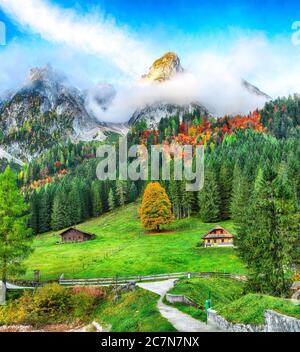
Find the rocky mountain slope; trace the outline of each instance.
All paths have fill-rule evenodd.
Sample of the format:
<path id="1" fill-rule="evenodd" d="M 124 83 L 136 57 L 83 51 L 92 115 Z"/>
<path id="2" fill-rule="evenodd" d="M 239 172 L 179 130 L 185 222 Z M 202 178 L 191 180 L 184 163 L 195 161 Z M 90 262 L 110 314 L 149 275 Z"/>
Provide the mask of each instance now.
<path id="1" fill-rule="evenodd" d="M 96 120 L 87 110 L 85 106 L 85 97 L 79 90 L 74 87 L 70 86 L 68 82 L 64 76 L 57 73 L 49 66 L 41 68 L 35 68 L 31 70 L 25 83 L 21 88 L 7 94 L 0 104 L 0 143 L 7 153 L 11 154 L 16 157 L 29 159 L 53 144 L 70 139 L 76 141 L 105 140 L 105 132 L 117 129 L 117 127 L 110 129 L 107 125 Z"/>
<path id="2" fill-rule="evenodd" d="M 185 105 L 171 104 L 166 101 L 160 101 L 137 110 L 129 120 L 129 126 L 145 119 L 149 127 L 155 127 L 163 117 L 178 115 L 181 116 L 186 113 L 202 113 L 209 115 L 208 109 L 199 102 L 195 101 Z M 160 58 L 155 61 L 150 68 L 148 73 L 142 76 L 142 82 L 150 83 L 163 83 L 174 78 L 176 76 L 186 72 L 181 65 L 179 57 L 173 52 L 168 52 Z M 268 95 L 262 92 L 256 87 L 245 80 L 241 79 L 241 89 L 246 89 L 250 94 L 254 94 L 265 99 L 267 101 L 271 99 Z"/>
<path id="3" fill-rule="evenodd" d="M 98 120 L 94 116 L 101 116 L 101 112 L 108 111 L 117 94 L 114 87 L 109 84 L 101 84 L 87 92 L 83 92 L 72 86 L 64 76 L 54 71 L 50 65 L 40 68 L 35 68 L 31 70 L 24 84 L 19 88 L 8 92 L 0 98 L 0 145 L 1 151 L 0 158 L 7 156 L 25 161 L 33 158 L 44 150 L 57 143 L 62 143 L 68 140 L 75 141 L 104 141 L 108 133 L 126 134 L 129 126 L 143 120 L 151 127 L 156 127 L 161 118 L 178 115 L 182 117 L 185 113 L 209 114 L 208 109 L 196 100 L 183 105 L 171 103 L 163 100 L 143 106 L 133 113 L 127 124 L 119 124 L 105 123 Z M 172 52 L 168 52 L 153 63 L 147 74 L 143 75 L 141 79 L 143 83 L 152 85 L 162 84 L 185 72 L 177 55 Z M 267 101 L 270 97 L 246 81 L 241 80 L 241 89 L 245 89 L 252 94 L 262 97 Z"/>
<path id="4" fill-rule="evenodd" d="M 189 104 L 184 105 L 172 104 L 166 101 L 161 101 L 146 106 L 136 111 L 130 119 L 128 125 L 132 125 L 140 121 L 145 120 L 150 128 L 155 127 L 163 117 L 168 117 L 177 115 L 181 116 L 186 113 L 193 113 L 195 112 L 208 114 L 207 109 L 197 102 L 192 102 Z M 171 79 L 184 72 L 184 71 L 179 58 L 174 52 L 168 52 L 164 55 L 155 61 L 149 69 L 148 73 L 142 76 L 142 81 L 149 83 L 162 83 Z"/>
<path id="5" fill-rule="evenodd" d="M 163 82 L 170 79 L 180 73 L 184 71 L 181 65 L 180 59 L 174 52 L 168 52 L 160 58 L 155 61 L 150 68 L 148 74 L 142 75 L 142 80 L 153 82 L 154 81 Z"/>

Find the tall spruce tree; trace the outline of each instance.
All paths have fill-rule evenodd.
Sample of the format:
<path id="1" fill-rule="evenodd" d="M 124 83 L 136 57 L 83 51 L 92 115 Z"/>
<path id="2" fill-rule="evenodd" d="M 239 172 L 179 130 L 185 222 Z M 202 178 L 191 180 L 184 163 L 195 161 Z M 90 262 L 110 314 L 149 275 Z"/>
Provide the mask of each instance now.
<path id="1" fill-rule="evenodd" d="M 290 267 L 292 260 L 292 254 L 295 241 L 299 240 L 299 216 L 296 209 L 292 191 L 287 178 L 285 174 L 279 174 L 276 176 L 271 168 L 265 167 L 263 173 L 259 172 L 255 184 L 255 189 L 249 206 L 244 217 L 240 219 L 237 230 L 238 234 L 236 239 L 236 243 L 241 257 L 246 264 L 249 274 L 248 286 L 253 290 L 260 292 L 279 296 L 285 293 L 288 288 L 288 284 L 285 272 Z"/>
<path id="2" fill-rule="evenodd" d="M 251 191 L 249 183 L 247 178 L 242 171 L 238 164 L 236 164 L 234 169 L 233 180 L 233 187 L 230 208 L 231 217 L 234 221 L 237 227 L 239 223 L 243 219 L 249 206 L 250 197 L 251 195 Z"/>
<path id="3" fill-rule="evenodd" d="M 92 183 L 91 190 L 92 208 L 92 212 L 94 217 L 97 217 L 102 213 L 103 209 L 101 198 L 102 186 L 100 181 L 96 180 Z"/>
<path id="4" fill-rule="evenodd" d="M 133 202 L 137 199 L 138 195 L 138 190 L 135 184 L 135 182 L 131 182 L 130 184 L 129 193 L 129 202 Z"/>
<path id="5" fill-rule="evenodd" d="M 222 220 L 226 220 L 230 218 L 230 207 L 232 192 L 232 176 L 231 167 L 225 162 L 223 162 L 220 169 L 219 179 L 220 199 L 220 212 L 221 218 Z"/>
<path id="6" fill-rule="evenodd" d="M 30 218 L 29 223 L 33 233 L 35 235 L 39 233 L 39 197 L 36 191 L 34 191 L 31 196 L 30 199 Z"/>
<path id="7" fill-rule="evenodd" d="M 125 182 L 121 180 L 117 180 L 116 183 L 116 192 L 118 200 L 118 204 L 121 206 L 124 206 L 127 199 L 126 200 L 127 196 L 126 191 L 127 186 L 126 182 Z"/>
<path id="8" fill-rule="evenodd" d="M 200 217 L 203 222 L 216 222 L 220 220 L 220 194 L 216 176 L 214 169 L 211 167 L 207 167 L 205 171 L 204 185 L 203 189 L 199 193 L 199 199 Z"/>
<path id="9" fill-rule="evenodd" d="M 110 188 L 108 196 L 108 202 L 109 210 L 112 211 L 115 207 L 115 200 L 114 193 L 112 188 Z"/>
<path id="10" fill-rule="evenodd" d="M 39 196 L 40 200 L 39 205 L 39 232 L 42 233 L 49 231 L 51 228 L 51 205 L 52 199 L 49 188 L 46 188 L 40 192 Z"/>
<path id="11" fill-rule="evenodd" d="M 73 183 L 71 190 L 68 195 L 69 212 L 70 224 L 71 225 L 75 225 L 82 221 L 82 212 L 80 200 L 80 195 L 77 183 Z"/>
<path id="12" fill-rule="evenodd" d="M 191 215 L 193 204 L 194 196 L 193 192 L 186 191 L 186 179 L 182 180 L 180 186 L 181 186 L 180 189 L 182 195 L 181 208 L 182 208 L 181 215 L 182 218 L 188 217 L 188 219 Z"/>
<path id="13" fill-rule="evenodd" d="M 69 226 L 70 222 L 69 213 L 68 209 L 66 208 L 67 200 L 66 196 L 62 191 L 58 190 L 54 198 L 53 205 L 51 220 L 51 225 L 53 230 L 59 230 Z"/>

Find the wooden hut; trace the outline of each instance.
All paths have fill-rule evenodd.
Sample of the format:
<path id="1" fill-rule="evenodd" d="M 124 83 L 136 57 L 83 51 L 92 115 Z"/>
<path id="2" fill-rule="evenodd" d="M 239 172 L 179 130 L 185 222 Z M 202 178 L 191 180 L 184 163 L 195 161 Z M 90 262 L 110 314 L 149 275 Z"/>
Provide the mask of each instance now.
<path id="1" fill-rule="evenodd" d="M 70 228 L 64 231 L 65 232 L 60 233 L 61 239 L 61 243 L 65 243 L 82 242 L 92 240 L 95 238 L 95 235 L 85 232 L 82 231 L 75 228 Z"/>
<path id="2" fill-rule="evenodd" d="M 234 236 L 229 232 L 222 227 L 218 225 L 217 226 L 210 230 L 203 238 L 205 247 L 220 246 L 233 246 Z"/>

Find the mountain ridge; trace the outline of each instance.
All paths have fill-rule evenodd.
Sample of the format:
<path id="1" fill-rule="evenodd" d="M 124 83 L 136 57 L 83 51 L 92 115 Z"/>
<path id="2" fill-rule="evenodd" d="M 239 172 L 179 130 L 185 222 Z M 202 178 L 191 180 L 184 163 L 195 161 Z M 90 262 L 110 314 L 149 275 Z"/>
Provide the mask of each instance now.
<path id="1" fill-rule="evenodd" d="M 108 133 L 114 133 L 122 135 L 126 135 L 130 126 L 144 119 L 150 128 L 156 128 L 160 120 L 165 117 L 176 116 L 182 118 L 184 114 L 191 113 L 210 115 L 210 111 L 199 101 L 194 101 L 184 104 L 174 104 L 162 98 L 151 104 L 146 104 L 135 111 L 132 116 L 128 116 L 128 122 L 123 124 L 100 121 L 96 118 L 96 113 L 90 107 L 90 102 L 96 104 L 96 109 L 104 113 L 108 111 L 116 96 L 117 92 L 111 84 L 98 84 L 94 89 L 87 92 L 81 91 L 69 83 L 65 75 L 54 70 L 50 64 L 43 67 L 31 69 L 23 85 L 7 92 L 0 99 L 0 146 L 5 153 L 1 155 L 10 155 L 18 159 L 29 160 L 37 155 L 43 150 L 56 143 L 70 140 L 75 143 L 79 141 L 104 141 Z M 141 77 L 141 82 L 152 86 L 163 84 L 187 72 L 182 66 L 178 55 L 170 51 L 152 63 L 147 73 Z M 241 89 L 247 89 L 249 93 L 261 96 L 267 101 L 270 97 L 245 80 L 241 80 Z"/>
<path id="2" fill-rule="evenodd" d="M 156 128 L 161 118 L 179 115 L 181 119 L 185 113 L 192 113 L 197 112 L 201 114 L 210 115 L 211 113 L 207 107 L 201 101 L 194 101 L 184 104 L 175 104 L 162 100 L 148 105 L 135 111 L 129 121 L 129 125 L 133 125 L 138 122 L 144 120 L 147 124 L 149 128 Z M 142 75 L 141 79 L 142 83 L 153 84 L 162 84 L 173 79 L 186 72 L 187 72 L 182 66 L 179 58 L 177 54 L 173 52 L 168 52 L 161 57 L 153 62 L 149 69 L 147 74 Z M 263 98 L 267 101 L 271 99 L 271 97 L 252 84 L 241 78 L 241 89 L 246 89 L 249 93 Z"/>

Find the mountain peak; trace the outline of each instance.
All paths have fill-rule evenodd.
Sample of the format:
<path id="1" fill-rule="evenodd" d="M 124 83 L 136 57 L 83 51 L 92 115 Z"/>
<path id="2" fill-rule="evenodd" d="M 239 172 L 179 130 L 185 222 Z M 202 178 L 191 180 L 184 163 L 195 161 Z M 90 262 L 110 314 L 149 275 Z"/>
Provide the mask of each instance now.
<path id="1" fill-rule="evenodd" d="M 32 82 L 41 81 L 60 81 L 64 80 L 64 76 L 55 71 L 51 65 L 48 64 L 42 67 L 36 67 L 31 69 L 28 76 L 28 81 Z"/>
<path id="2" fill-rule="evenodd" d="M 48 75 L 49 77 L 49 73 L 53 71 L 52 67 L 50 65 L 46 65 L 43 67 L 36 67 L 31 69 L 28 76 L 28 79 L 33 82 L 36 81 L 45 79 Z"/>
<path id="3" fill-rule="evenodd" d="M 183 69 L 181 65 L 179 57 L 173 52 L 168 52 L 154 62 L 150 68 L 148 74 L 142 76 L 142 79 L 149 81 L 154 81 L 163 82 L 170 79 L 176 75 L 178 73 L 184 72 L 183 71 Z"/>

